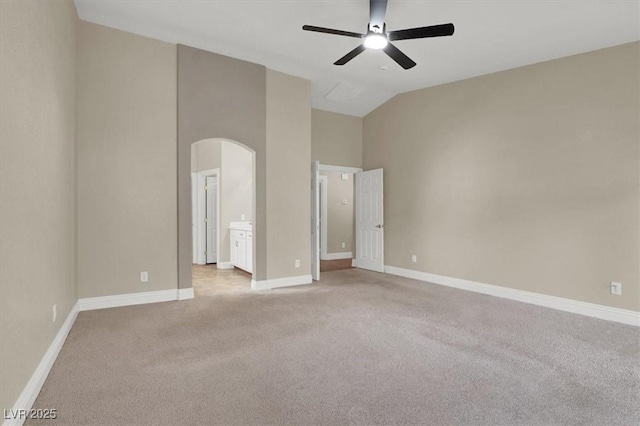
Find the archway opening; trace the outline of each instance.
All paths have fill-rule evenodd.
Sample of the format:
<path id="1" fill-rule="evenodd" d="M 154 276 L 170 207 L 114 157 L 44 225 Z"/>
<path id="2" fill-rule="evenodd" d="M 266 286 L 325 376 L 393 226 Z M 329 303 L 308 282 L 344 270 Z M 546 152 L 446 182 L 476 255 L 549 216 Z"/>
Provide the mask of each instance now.
<path id="1" fill-rule="evenodd" d="M 191 145 L 191 152 L 192 260 L 192 281 L 195 297 L 209 297 L 227 293 L 234 293 L 250 291 L 252 274 L 255 269 L 255 246 L 253 242 L 255 211 L 255 152 L 241 143 L 226 138 L 212 138 L 199 141 Z"/>

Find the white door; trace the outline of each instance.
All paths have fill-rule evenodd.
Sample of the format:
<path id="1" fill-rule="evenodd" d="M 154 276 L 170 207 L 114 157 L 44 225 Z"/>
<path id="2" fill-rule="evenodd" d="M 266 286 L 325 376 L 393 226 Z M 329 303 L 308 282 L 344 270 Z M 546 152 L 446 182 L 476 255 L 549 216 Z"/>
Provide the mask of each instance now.
<path id="1" fill-rule="evenodd" d="M 218 220 L 217 215 L 218 186 L 216 177 L 207 176 L 206 181 L 206 245 L 206 263 L 217 263 L 217 224 Z"/>
<path id="2" fill-rule="evenodd" d="M 383 209 L 383 169 L 372 170 L 356 173 L 356 267 L 384 273 L 384 232 Z"/>
<path id="3" fill-rule="evenodd" d="M 311 251 L 312 255 L 311 264 L 311 271 L 312 279 L 316 281 L 320 279 L 320 216 L 319 181 L 319 162 L 315 160 L 312 165 L 311 197 L 311 205 L 312 209 L 311 228 L 312 235 L 311 236 Z"/>

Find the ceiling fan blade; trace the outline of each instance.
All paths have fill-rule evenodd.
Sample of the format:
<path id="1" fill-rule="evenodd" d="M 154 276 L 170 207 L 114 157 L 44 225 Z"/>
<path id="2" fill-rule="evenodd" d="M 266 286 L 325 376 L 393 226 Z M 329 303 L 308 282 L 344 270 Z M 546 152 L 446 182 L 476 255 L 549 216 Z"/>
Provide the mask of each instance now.
<path id="1" fill-rule="evenodd" d="M 373 27 L 378 26 L 381 33 L 384 28 L 384 25 L 387 6 L 387 0 L 370 0 L 370 25 Z"/>
<path id="2" fill-rule="evenodd" d="M 323 33 L 344 36 L 358 38 L 363 38 L 364 34 L 333 29 L 327 28 L 308 25 L 304 25 L 302 28 L 303 30 L 308 31 Z"/>
<path id="3" fill-rule="evenodd" d="M 425 38 L 434 37 L 449 36 L 453 35 L 455 28 L 452 23 L 422 27 L 400 30 L 388 32 L 388 37 L 390 41 Z"/>
<path id="4" fill-rule="evenodd" d="M 382 50 L 403 68 L 406 70 L 413 67 L 417 64 L 396 47 L 392 44 L 388 43 L 386 47 Z"/>
<path id="5" fill-rule="evenodd" d="M 354 49 L 338 60 L 333 64 L 335 65 L 344 65 L 360 54 L 366 50 L 365 46 L 364 45 L 360 45 Z"/>

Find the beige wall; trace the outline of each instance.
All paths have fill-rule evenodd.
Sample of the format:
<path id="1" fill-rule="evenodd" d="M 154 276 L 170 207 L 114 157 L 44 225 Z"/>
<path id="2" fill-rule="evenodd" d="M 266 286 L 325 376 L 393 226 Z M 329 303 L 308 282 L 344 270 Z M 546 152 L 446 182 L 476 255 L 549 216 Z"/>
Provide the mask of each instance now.
<path id="1" fill-rule="evenodd" d="M 221 150 L 222 140 L 212 139 L 194 143 L 191 148 L 191 172 L 196 172 L 200 171 L 216 169 L 221 167 L 221 157 L 222 155 Z"/>
<path id="2" fill-rule="evenodd" d="M 634 43 L 399 95 L 367 116 L 364 121 L 364 168 L 385 168 L 385 262 L 389 265 L 632 310 L 640 309 L 640 247 L 639 105 L 640 43 Z M 623 296 L 610 295 L 609 281 L 623 282 Z M 411 263 L 411 254 L 418 255 L 418 264 Z"/>
<path id="3" fill-rule="evenodd" d="M 355 221 L 354 198 L 354 174 L 347 174 L 349 180 L 342 180 L 342 173 L 338 172 L 329 172 L 323 171 L 319 174 L 327 177 L 327 217 L 326 221 L 327 231 L 327 246 L 326 250 L 328 254 L 350 252 L 355 255 Z M 348 202 L 345 204 L 341 203 L 344 199 Z M 344 241 L 346 248 L 341 248 Z"/>
<path id="4" fill-rule="evenodd" d="M 266 159 L 265 155 L 266 135 L 266 67 L 186 46 L 178 45 L 178 250 L 179 288 L 191 287 L 192 247 L 190 172 L 191 144 L 205 139 L 222 138 L 238 142 L 255 152 L 255 203 L 252 215 L 254 223 L 254 279 L 264 280 L 266 276 L 266 253 Z"/>
<path id="5" fill-rule="evenodd" d="M 78 53 L 78 281 L 80 298 L 177 288 L 176 220 L 176 46 L 93 24 L 83 22 L 79 26 Z M 140 283 L 140 271 L 149 271 L 149 283 Z"/>
<path id="6" fill-rule="evenodd" d="M 358 167 L 362 167 L 363 118 L 320 110 L 312 109 L 311 116 L 311 131 L 312 149 L 311 156 L 313 161 L 318 161 L 322 164 Z"/>
<path id="7" fill-rule="evenodd" d="M 311 233 L 310 222 L 311 113 L 310 102 L 310 82 L 302 79 L 267 69 L 266 103 L 267 203 L 267 278 L 271 279 L 306 275 L 310 275 L 310 237 Z M 294 268 L 295 259 L 300 259 L 301 268 Z"/>
<path id="8" fill-rule="evenodd" d="M 0 1 L 0 295 L 0 410 L 12 408 L 76 301 L 75 252 L 76 58 L 76 35 L 77 15 L 72 2 L 21 1 Z M 52 307 L 57 304 L 57 322 L 52 322 Z"/>
<path id="9" fill-rule="evenodd" d="M 221 255 L 220 262 L 230 262 L 230 233 L 229 228 L 230 222 L 242 220 L 241 215 L 245 216 L 245 221 L 252 221 L 253 207 L 253 154 L 245 148 L 231 142 L 222 141 L 221 146 L 222 155 L 220 185 L 220 232 Z"/>
<path id="10" fill-rule="evenodd" d="M 311 155 L 313 161 L 318 161 L 322 164 L 352 167 L 362 167 L 363 127 L 363 118 L 321 110 L 311 109 Z M 321 173 L 329 178 L 328 208 L 328 214 L 327 253 L 334 253 L 351 252 L 355 256 L 355 226 L 353 208 L 353 175 L 350 175 L 350 186 L 340 179 L 340 173 L 326 173 Z M 344 198 L 351 199 L 345 207 L 339 203 Z M 346 244 L 346 248 L 340 247 L 343 240 Z M 351 188 L 351 194 L 349 198 L 349 188 Z"/>

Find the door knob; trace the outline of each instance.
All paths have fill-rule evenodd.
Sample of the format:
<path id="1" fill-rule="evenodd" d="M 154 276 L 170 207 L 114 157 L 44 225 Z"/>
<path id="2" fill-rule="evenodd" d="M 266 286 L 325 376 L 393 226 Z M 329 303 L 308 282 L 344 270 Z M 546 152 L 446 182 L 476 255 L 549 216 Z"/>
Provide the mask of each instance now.
<path id="1" fill-rule="evenodd" d="M 375 227 L 378 228 L 383 228 L 383 225 L 381 224 L 379 224 Z"/>

